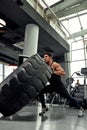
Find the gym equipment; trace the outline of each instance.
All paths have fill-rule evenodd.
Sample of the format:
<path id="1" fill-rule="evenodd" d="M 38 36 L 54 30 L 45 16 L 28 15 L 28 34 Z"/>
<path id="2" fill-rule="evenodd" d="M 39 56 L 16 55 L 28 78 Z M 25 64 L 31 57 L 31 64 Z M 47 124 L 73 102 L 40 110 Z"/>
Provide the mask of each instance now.
<path id="1" fill-rule="evenodd" d="M 74 80 L 73 75 L 75 74 L 79 76 L 80 76 L 80 72 L 78 71 L 76 72 L 75 72 L 70 76 L 72 77 L 67 78 L 66 81 L 67 89 L 70 94 L 71 92 L 71 84 L 72 84 Z"/>
<path id="2" fill-rule="evenodd" d="M 84 99 L 87 100 L 87 88 L 86 84 L 87 72 L 87 68 L 81 68 L 81 72 L 84 76 Z"/>
<path id="3" fill-rule="evenodd" d="M 81 72 L 76 74 L 79 76 L 84 76 L 84 84 L 80 85 L 80 84 L 75 86 L 73 90 L 73 91 L 70 92 L 70 95 L 76 98 L 79 102 L 84 108 L 87 108 L 87 87 L 86 83 L 87 73 L 87 68 L 81 68 Z M 74 104 L 68 103 L 71 108 L 73 105 Z M 75 79 L 73 79 L 72 84 L 74 80 Z M 76 73 L 76 72 L 75 71 L 75 73 Z"/>
<path id="4" fill-rule="evenodd" d="M 42 116 L 50 109 L 46 108 L 45 109 L 45 110 L 39 113 L 39 116 Z"/>
<path id="5" fill-rule="evenodd" d="M 58 93 L 54 92 L 50 93 L 47 93 L 46 101 L 44 102 L 49 103 L 50 103 L 50 107 L 51 106 L 54 104 L 60 104 L 60 95 Z"/>
<path id="6" fill-rule="evenodd" d="M 21 109 L 30 102 L 28 101 L 31 100 L 35 98 L 37 96 L 47 83 L 49 78 L 51 77 L 52 71 L 50 68 L 42 59 L 38 54 L 36 54 L 30 57 L 24 62 L 15 70 L 0 84 L 0 112 L 6 117 L 14 114 Z"/>
<path id="7" fill-rule="evenodd" d="M 84 76 L 84 83 L 85 84 L 76 86 L 76 89 L 73 95 L 79 102 L 84 108 L 87 108 L 87 87 L 86 83 L 87 73 L 87 68 L 81 68 L 81 75 L 79 76 Z"/>

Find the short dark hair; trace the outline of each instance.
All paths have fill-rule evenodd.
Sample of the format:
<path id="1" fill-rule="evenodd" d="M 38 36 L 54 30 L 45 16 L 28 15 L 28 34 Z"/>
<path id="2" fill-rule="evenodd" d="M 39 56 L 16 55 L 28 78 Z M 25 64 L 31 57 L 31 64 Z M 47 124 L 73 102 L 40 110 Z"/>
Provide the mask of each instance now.
<path id="1" fill-rule="evenodd" d="M 44 55 L 46 55 L 46 54 L 51 57 L 53 57 L 53 55 L 49 52 L 45 52 Z"/>

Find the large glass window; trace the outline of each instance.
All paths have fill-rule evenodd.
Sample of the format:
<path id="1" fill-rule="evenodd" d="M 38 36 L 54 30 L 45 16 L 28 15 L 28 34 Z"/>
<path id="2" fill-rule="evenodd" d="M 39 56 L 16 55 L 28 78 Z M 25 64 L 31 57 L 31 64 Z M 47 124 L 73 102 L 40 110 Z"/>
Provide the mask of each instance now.
<path id="1" fill-rule="evenodd" d="M 3 71 L 2 66 L 2 64 L 0 64 L 0 76 L 1 76 Z"/>
<path id="2" fill-rule="evenodd" d="M 86 18 L 87 20 L 87 13 L 86 15 L 80 16 L 80 18 L 82 25 L 83 29 L 87 29 L 87 23 Z"/>
<path id="3" fill-rule="evenodd" d="M 4 64 L 0 64 L 0 83 L 8 76 L 18 67 L 16 66 L 10 66 L 3 63 Z"/>
<path id="4" fill-rule="evenodd" d="M 17 67 L 18 66 L 13 66 L 5 65 L 5 78 L 14 71 Z"/>
<path id="5" fill-rule="evenodd" d="M 48 6 L 50 6 L 63 0 L 44 0 Z M 43 6 L 41 7 L 46 8 L 46 5 L 44 4 L 42 0 L 38 0 L 38 2 Z"/>
<path id="6" fill-rule="evenodd" d="M 74 73 L 73 77 L 74 79 L 74 81 L 72 85 L 74 87 L 78 79 L 80 82 L 80 84 L 84 84 L 84 75 L 81 74 L 81 68 L 84 68 L 85 66 L 85 61 L 83 60 L 84 61 L 71 62 L 71 75 Z M 79 72 L 81 75 L 82 76 L 78 75 L 80 76 L 76 75 L 76 73 L 73 72 Z"/>
<path id="7" fill-rule="evenodd" d="M 0 65 L 0 82 L 2 82 L 3 78 L 3 68 L 1 63 Z"/>
<path id="8" fill-rule="evenodd" d="M 68 42 L 70 46 L 71 61 L 70 66 L 71 64 L 71 76 L 74 72 L 73 79 L 74 77 L 74 81 L 72 85 L 75 86 L 75 84 L 77 81 L 78 78 L 80 82 L 80 84 L 84 84 L 84 75 L 79 76 L 74 73 L 75 72 L 79 71 L 81 74 L 81 68 L 87 67 L 87 34 L 83 35 L 85 36 L 82 35 L 80 36 L 82 29 L 81 31 L 81 27 L 83 30 L 87 29 L 87 23 L 86 21 L 87 17 L 87 13 L 86 15 L 82 16 L 84 15 L 78 17 L 78 16 L 76 17 L 68 16 L 65 18 L 66 19 L 62 21 L 62 23 L 74 38 L 72 40 L 72 38 L 68 33 L 67 37 L 69 37 L 68 40 Z"/>
<path id="9" fill-rule="evenodd" d="M 82 40 L 78 41 L 76 44 L 76 42 L 72 43 L 72 50 L 81 49 L 85 48 L 84 47 Z"/>
<path id="10" fill-rule="evenodd" d="M 84 60 L 84 50 L 82 49 L 83 50 L 78 50 L 72 51 L 72 61 L 75 61 L 78 60 L 76 61 L 80 60 Z"/>
<path id="11" fill-rule="evenodd" d="M 74 19 L 70 19 L 69 22 L 69 32 L 72 34 L 76 32 L 82 31 L 80 30 L 80 26 L 78 18 L 72 18 Z"/>
<path id="12" fill-rule="evenodd" d="M 75 73 L 74 72 L 80 71 L 82 70 L 80 69 L 85 67 L 85 62 L 83 61 L 78 61 L 76 62 L 71 62 L 71 74 Z"/>
<path id="13" fill-rule="evenodd" d="M 3 78 L 0 74 L 0 84 L 3 80 Z"/>

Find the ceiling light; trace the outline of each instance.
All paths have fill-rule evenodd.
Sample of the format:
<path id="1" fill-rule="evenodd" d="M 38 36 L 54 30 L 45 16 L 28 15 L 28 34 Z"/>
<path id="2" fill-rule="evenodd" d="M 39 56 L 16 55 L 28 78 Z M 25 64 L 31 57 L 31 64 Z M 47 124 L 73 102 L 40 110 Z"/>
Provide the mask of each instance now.
<path id="1" fill-rule="evenodd" d="M 0 17 L 0 27 L 2 27 L 6 26 L 6 22 L 2 19 Z"/>

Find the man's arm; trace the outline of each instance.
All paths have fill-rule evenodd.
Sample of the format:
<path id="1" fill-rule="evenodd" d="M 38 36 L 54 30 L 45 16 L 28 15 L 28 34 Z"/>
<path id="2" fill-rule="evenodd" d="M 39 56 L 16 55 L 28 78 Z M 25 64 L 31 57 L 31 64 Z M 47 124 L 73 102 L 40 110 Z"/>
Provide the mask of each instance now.
<path id="1" fill-rule="evenodd" d="M 55 62 L 54 62 L 52 66 L 52 67 L 54 74 L 58 75 L 62 76 L 60 75 L 65 75 L 65 71 L 64 70 L 61 66 L 61 65 Z"/>

